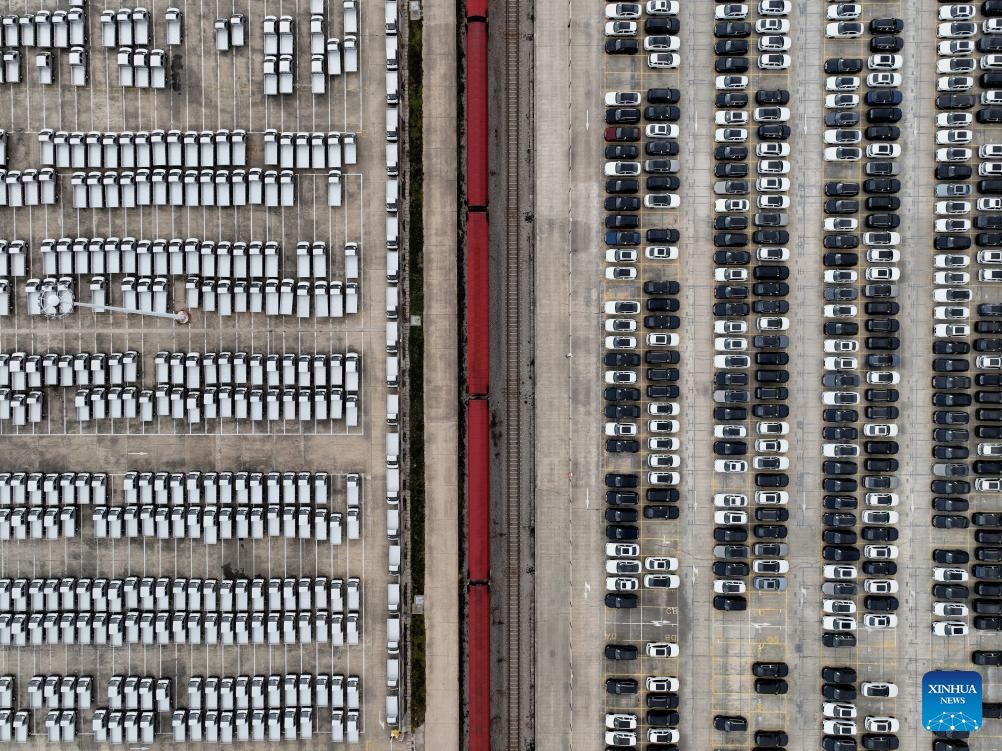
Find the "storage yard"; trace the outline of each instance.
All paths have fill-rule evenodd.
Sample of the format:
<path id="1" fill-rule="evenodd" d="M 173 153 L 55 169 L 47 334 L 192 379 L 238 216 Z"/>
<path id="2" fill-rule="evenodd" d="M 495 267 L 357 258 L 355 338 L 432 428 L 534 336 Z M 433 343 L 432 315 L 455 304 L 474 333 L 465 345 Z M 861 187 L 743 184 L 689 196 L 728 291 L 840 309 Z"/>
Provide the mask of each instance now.
<path id="1" fill-rule="evenodd" d="M 266 743 L 309 748 L 341 743 L 385 747 L 408 729 L 407 623 L 410 607 L 405 456 L 407 301 L 405 268 L 401 82 L 404 44 L 397 1 L 208 3 L 153 0 L 143 7 L 106 9 L 92 2 L 39 3 L 8 2 L 0 29 L 0 170 L 0 447 L 0 743 L 161 746 L 188 743 Z"/>
<path id="2" fill-rule="evenodd" d="M 996 749 L 1000 738 L 1000 489 L 999 332 L 1000 159 L 1002 3 L 766 0 L 747 2 L 649 1 L 537 5 L 532 27 L 534 116 L 535 478 L 534 748 L 750 749 Z M 980 673 L 984 722 L 926 723 L 921 713 L 924 674 L 952 670 Z M 495 731 L 520 744 L 498 700 Z"/>

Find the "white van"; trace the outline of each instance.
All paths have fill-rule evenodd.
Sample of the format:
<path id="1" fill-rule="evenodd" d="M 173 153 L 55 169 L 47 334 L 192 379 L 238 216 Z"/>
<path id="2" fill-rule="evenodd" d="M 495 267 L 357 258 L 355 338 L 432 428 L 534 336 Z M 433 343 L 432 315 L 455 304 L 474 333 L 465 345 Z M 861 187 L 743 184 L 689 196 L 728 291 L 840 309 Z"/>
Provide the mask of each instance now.
<path id="1" fill-rule="evenodd" d="M 396 504 L 399 502 L 400 488 L 400 471 L 398 467 L 393 468 L 387 468 L 386 480 L 387 492 L 387 502 L 391 504 Z"/>
<path id="2" fill-rule="evenodd" d="M 397 213 L 398 209 L 399 189 L 399 181 L 395 178 L 387 179 L 386 186 L 386 211 L 393 213 Z"/>
<path id="3" fill-rule="evenodd" d="M 396 106 L 399 101 L 399 78 L 397 70 L 388 70 L 385 75 L 386 85 L 386 101 L 387 105 Z"/>
<path id="4" fill-rule="evenodd" d="M 397 688 L 399 683 L 399 659 L 391 657 L 387 659 L 387 688 Z"/>
<path id="5" fill-rule="evenodd" d="M 399 425 L 399 394 L 388 393 L 387 398 L 387 425 L 394 426 Z"/>
<path id="6" fill-rule="evenodd" d="M 397 177 L 399 173 L 398 162 L 398 147 L 396 143 L 386 143 L 386 170 L 387 176 L 393 178 Z"/>
<path id="7" fill-rule="evenodd" d="M 386 67 L 388 71 L 394 71 L 398 70 L 398 44 L 396 35 L 388 35 L 385 40 L 386 58 Z"/>
<path id="8" fill-rule="evenodd" d="M 397 320 L 399 312 L 399 304 L 398 287 L 395 285 L 389 285 L 386 289 L 386 315 L 388 320 Z"/>
<path id="9" fill-rule="evenodd" d="M 345 33 L 350 34 L 357 34 L 359 26 L 358 11 L 356 4 L 356 0 L 344 0 L 343 4 L 344 26 Z"/>
<path id="10" fill-rule="evenodd" d="M 398 30 L 397 27 L 397 21 L 398 9 L 397 0 L 386 0 L 384 10 L 385 32 L 388 35 L 396 35 Z"/>
<path id="11" fill-rule="evenodd" d="M 398 697 L 392 693 L 386 696 L 386 724 L 390 727 L 395 727 L 398 723 Z"/>
<path id="12" fill-rule="evenodd" d="M 399 252 L 396 248 L 396 243 L 393 243 L 394 247 L 387 249 L 387 270 L 386 274 L 387 282 L 394 284 L 399 283 Z"/>
<path id="13" fill-rule="evenodd" d="M 398 142 L 398 108 L 393 106 L 388 106 L 386 110 L 386 140 L 389 142 Z"/>
<path id="14" fill-rule="evenodd" d="M 397 654 L 399 650 L 400 634 L 400 619 L 394 610 L 394 614 L 387 618 L 386 626 L 387 636 L 387 651 L 392 655 Z"/>
<path id="15" fill-rule="evenodd" d="M 386 350 L 387 354 L 396 354 L 398 350 L 398 324 L 394 321 L 388 321 L 386 325 Z"/>
<path id="16" fill-rule="evenodd" d="M 399 361 L 398 356 L 386 356 L 386 386 L 393 388 L 397 388 L 399 385 Z"/>

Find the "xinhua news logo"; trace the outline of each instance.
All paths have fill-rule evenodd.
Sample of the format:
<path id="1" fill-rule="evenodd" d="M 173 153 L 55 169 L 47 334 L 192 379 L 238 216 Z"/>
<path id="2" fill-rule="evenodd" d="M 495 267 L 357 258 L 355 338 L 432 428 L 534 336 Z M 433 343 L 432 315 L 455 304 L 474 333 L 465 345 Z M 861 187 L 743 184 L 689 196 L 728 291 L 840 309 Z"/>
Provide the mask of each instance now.
<path id="1" fill-rule="evenodd" d="M 925 729 L 931 731 L 977 731 L 982 725 L 982 675 L 973 671 L 929 671 L 923 677 L 922 722 Z"/>

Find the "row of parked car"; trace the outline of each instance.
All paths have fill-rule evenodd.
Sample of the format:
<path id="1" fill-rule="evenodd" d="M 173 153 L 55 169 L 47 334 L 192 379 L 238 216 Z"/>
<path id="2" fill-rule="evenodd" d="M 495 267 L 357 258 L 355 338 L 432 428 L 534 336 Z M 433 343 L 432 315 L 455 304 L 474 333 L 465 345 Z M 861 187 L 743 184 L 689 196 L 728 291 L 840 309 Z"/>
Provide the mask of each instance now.
<path id="1" fill-rule="evenodd" d="M 824 288 L 823 463 L 824 504 L 822 537 L 825 581 L 823 585 L 823 644 L 830 648 L 855 646 L 857 625 L 869 630 L 896 628 L 897 622 L 896 541 L 898 468 L 898 418 L 900 346 L 896 281 L 900 280 L 899 218 L 900 165 L 901 75 L 904 22 L 899 18 L 881 17 L 861 22 L 862 7 L 855 4 L 829 5 L 827 36 L 842 39 L 864 38 L 869 57 L 834 57 L 825 61 L 826 82 L 824 143 L 827 181 L 823 241 Z M 865 216 L 860 217 L 859 162 L 862 166 Z M 858 584 L 857 561 L 863 558 L 862 573 L 868 577 Z M 858 513 L 860 484 L 867 508 Z"/>
<path id="2" fill-rule="evenodd" d="M 1002 232 L 1002 160 L 1002 136 L 992 124 L 1002 122 L 1002 56 L 1002 3 L 987 1 L 979 8 L 971 4 L 941 4 L 938 8 L 939 25 L 937 49 L 936 214 L 934 219 L 933 366 L 933 527 L 946 531 L 948 543 L 933 551 L 933 633 L 946 637 L 966 635 L 971 625 L 980 630 L 1002 630 L 1002 547 L 1002 516 L 993 512 L 1002 473 L 1002 391 L 1002 337 L 1002 304 L 976 301 L 993 299 L 994 283 L 1002 280 Z M 975 547 L 964 541 L 972 524 Z M 986 504 L 989 511 L 972 511 Z"/>
<path id="3" fill-rule="evenodd" d="M 606 245 L 637 246 L 641 244 L 640 228 L 643 211 L 664 211 L 680 208 L 678 124 L 681 114 L 678 104 L 681 98 L 679 88 L 651 87 L 645 91 L 610 91 L 605 94 L 606 117 L 605 178 L 606 197 L 603 202 L 606 214 Z M 651 56 L 666 55 L 677 58 L 680 44 L 677 0 L 649 0 L 646 4 L 623 2 L 607 4 L 606 9 L 606 33 L 610 41 L 639 43 L 633 38 L 643 24 L 645 48 L 671 52 L 652 52 Z M 647 230 L 644 260 L 663 261 L 678 259 L 677 232 L 673 230 Z M 636 279 L 637 268 L 617 264 L 633 264 L 639 260 L 639 251 L 632 247 L 608 247 L 606 254 L 607 268 L 607 279 Z M 607 52 L 616 52 L 606 43 Z"/>
<path id="4" fill-rule="evenodd" d="M 763 60 L 780 59 L 780 70 L 789 66 L 791 3 L 763 0 L 756 4 L 718 3 L 714 21 L 716 89 L 715 101 L 714 232 L 714 471 L 741 480 L 751 472 L 753 487 L 714 495 L 714 608 L 730 612 L 747 609 L 747 588 L 765 592 L 786 590 L 788 546 L 782 540 L 786 537 L 789 433 L 788 380 L 788 280 L 790 181 L 790 93 L 780 86 L 786 77 L 763 76 Z M 753 45 L 760 54 L 758 67 L 753 70 L 748 56 Z M 747 545 L 750 535 L 759 542 Z"/>
<path id="5" fill-rule="evenodd" d="M 680 482 L 679 364 L 680 284 L 665 280 L 665 263 L 677 260 L 679 236 L 673 212 L 680 206 L 679 149 L 680 90 L 670 86 L 677 76 L 668 72 L 648 74 L 646 91 L 608 91 L 605 95 L 605 230 L 607 295 L 604 307 L 604 445 L 610 459 L 630 457 L 632 471 L 606 474 L 606 607 L 634 609 L 671 603 L 664 593 L 680 586 L 679 559 L 665 555 L 663 544 L 651 549 L 645 539 L 672 537 L 662 523 L 679 518 Z M 678 656 L 678 645 L 645 623 L 640 632 L 609 640 L 604 651 L 610 674 L 639 672 L 642 658 L 648 676 L 608 678 L 605 689 L 610 696 L 642 694 L 640 707 L 611 700 L 604 722 L 605 747 L 642 747 L 654 751 L 679 748 L 679 681 L 664 659 Z M 616 2 L 605 6 L 606 51 L 611 54 L 639 52 L 641 32 L 650 71 L 677 68 L 680 61 L 679 0 L 648 0 L 644 3 Z"/>
<path id="6" fill-rule="evenodd" d="M 714 14 L 715 94 L 713 242 L 714 246 L 714 471 L 725 476 L 727 490 L 714 494 L 713 608 L 723 611 L 744 611 L 748 606 L 747 591 L 780 592 L 787 588 L 788 550 L 786 539 L 789 432 L 788 381 L 789 277 L 790 137 L 790 96 L 783 71 L 790 66 L 792 4 L 781 0 L 762 0 L 757 3 L 717 3 Z M 789 740 L 784 728 L 753 728 L 743 716 L 716 715 L 713 728 L 723 734 L 751 731 L 756 748 L 784 748 Z M 786 694 L 788 667 L 782 663 L 754 663 L 754 692 L 764 695 Z"/>
<path id="7" fill-rule="evenodd" d="M 864 7 L 856 3 L 828 4 L 826 37 L 846 41 L 846 55 L 825 59 L 824 132 L 823 307 L 822 455 L 823 522 L 822 644 L 828 648 L 856 647 L 858 627 L 871 631 L 897 627 L 897 530 L 898 442 L 899 325 L 898 281 L 900 277 L 899 224 L 900 192 L 901 76 L 904 22 L 894 16 L 863 17 Z M 887 705 L 858 719 L 857 698 L 894 699 L 898 688 L 888 681 L 858 683 L 857 668 L 826 665 L 821 671 L 821 727 L 823 751 L 897 748 L 899 723 Z"/>
<path id="8" fill-rule="evenodd" d="M 662 70 L 677 69 L 681 62 L 678 14 L 680 6 L 678 0 L 647 0 L 647 3 L 613 3 L 606 6 L 605 47 L 606 54 L 633 55 L 640 53 L 641 45 L 638 37 L 642 28 L 644 38 L 643 45 L 647 66 L 651 70 Z"/>

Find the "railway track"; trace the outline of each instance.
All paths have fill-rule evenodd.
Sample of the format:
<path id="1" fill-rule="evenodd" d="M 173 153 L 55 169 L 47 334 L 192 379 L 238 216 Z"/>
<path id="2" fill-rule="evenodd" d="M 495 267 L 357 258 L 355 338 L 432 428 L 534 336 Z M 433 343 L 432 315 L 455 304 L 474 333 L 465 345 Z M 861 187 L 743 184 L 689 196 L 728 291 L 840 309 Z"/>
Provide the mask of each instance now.
<path id="1" fill-rule="evenodd" d="M 521 185 L 520 153 L 521 111 L 520 80 L 521 42 L 521 0 L 504 0 L 504 42 L 505 56 L 504 85 L 505 211 L 504 220 L 505 264 L 504 324 L 505 338 L 505 470 L 504 482 L 506 566 L 505 577 L 505 618 L 506 640 L 505 668 L 506 710 L 504 748 L 521 750 L 523 734 L 523 693 L 525 689 L 522 672 L 522 578 L 523 574 L 522 549 L 523 500 L 521 470 L 521 390 L 521 257 L 519 200 Z"/>

